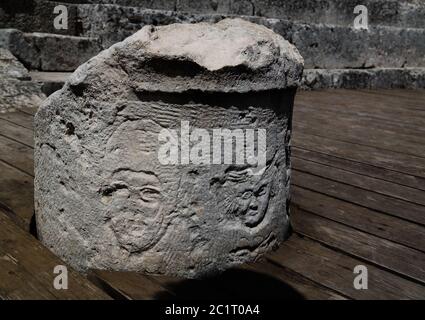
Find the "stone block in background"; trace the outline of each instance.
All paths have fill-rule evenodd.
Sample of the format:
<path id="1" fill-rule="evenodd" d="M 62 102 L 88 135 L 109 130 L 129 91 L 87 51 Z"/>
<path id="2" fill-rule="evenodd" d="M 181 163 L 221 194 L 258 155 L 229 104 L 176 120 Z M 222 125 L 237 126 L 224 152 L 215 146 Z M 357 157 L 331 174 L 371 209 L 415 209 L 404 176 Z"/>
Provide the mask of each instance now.
<path id="1" fill-rule="evenodd" d="M 78 68 L 61 89 L 47 99 L 35 116 L 35 202 L 38 233 L 42 242 L 78 270 L 105 269 L 163 274 L 193 278 L 213 274 L 242 263 L 255 260 L 278 245 L 288 236 L 289 224 L 290 143 L 293 100 L 303 72 L 303 60 L 294 46 L 267 28 L 239 19 L 226 19 L 218 23 L 178 24 L 160 27 L 146 26 L 132 36 L 104 51 Z M 197 148 L 200 136 L 210 144 L 214 129 L 238 130 L 244 134 L 234 150 L 230 141 L 230 161 L 215 152 L 229 152 L 221 140 L 210 150 L 216 161 L 203 149 L 201 156 Z M 252 150 L 253 154 L 236 162 L 240 155 Z M 167 150 L 165 146 L 174 143 L 177 149 Z"/>
<path id="2" fill-rule="evenodd" d="M 24 33 L 15 29 L 0 29 L 0 46 L 9 50 L 28 68 L 45 71 L 73 71 L 81 64 L 101 51 L 102 49 L 101 45 L 97 39 L 82 37 L 43 33 Z"/>
<path id="3" fill-rule="evenodd" d="M 56 2 L 48 0 L 2 0 L 0 3 L 0 28 L 11 28 L 18 29 L 24 32 L 41 32 L 68 35 L 78 35 L 79 30 L 78 29 L 77 6 L 65 3 L 68 11 L 68 22 L 67 29 L 56 29 L 53 24 L 54 19 L 58 14 L 53 13 L 56 5 L 65 4 L 60 1 Z M 83 3 L 83 0 L 77 0 L 76 3 Z"/>
<path id="4" fill-rule="evenodd" d="M 245 16 L 241 18 L 248 21 L 266 26 L 295 45 L 304 58 L 306 68 L 317 69 L 390 68 L 420 67 L 425 65 L 425 29 L 407 29 L 377 26 L 368 31 L 355 29 L 350 27 L 319 24 L 308 24 L 285 20 Z M 127 37 L 146 25 L 164 25 L 176 23 L 218 22 L 226 17 L 218 14 L 192 14 L 169 11 L 162 11 L 139 8 L 98 5 L 80 5 L 78 9 L 78 14 L 81 18 L 83 32 L 87 36 L 100 38 L 105 48 Z"/>
<path id="5" fill-rule="evenodd" d="M 14 78 L 21 80 L 30 80 L 29 71 L 17 60 L 15 56 L 13 56 L 9 50 L 0 47 L 0 73 L 3 77 Z"/>
<path id="6" fill-rule="evenodd" d="M 0 48 L 0 113 L 12 111 L 23 108 L 32 107 L 38 107 L 46 97 L 42 92 L 41 88 L 41 84 L 28 81 L 30 78 L 28 71 L 7 49 Z"/>

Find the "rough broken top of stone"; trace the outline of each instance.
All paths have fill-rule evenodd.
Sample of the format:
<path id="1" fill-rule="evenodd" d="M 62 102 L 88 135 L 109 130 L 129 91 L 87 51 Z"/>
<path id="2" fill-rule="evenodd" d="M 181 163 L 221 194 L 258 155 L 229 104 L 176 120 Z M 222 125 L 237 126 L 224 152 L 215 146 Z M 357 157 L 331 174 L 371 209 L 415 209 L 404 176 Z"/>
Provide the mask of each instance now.
<path id="1" fill-rule="evenodd" d="M 96 79 L 103 78 L 108 74 L 113 77 L 119 75 L 120 83 L 110 81 L 112 91 L 129 89 L 138 92 L 148 91 L 179 92 L 190 90 L 197 90 L 215 92 L 241 92 L 280 89 L 299 85 L 303 69 L 303 60 L 296 48 L 282 37 L 266 27 L 239 19 L 224 19 L 217 23 L 175 24 L 160 27 L 146 26 L 132 36 L 104 51 L 80 67 L 71 78 L 69 84 L 73 86 L 81 85 L 89 91 L 105 91 L 105 81 L 96 89 Z"/>

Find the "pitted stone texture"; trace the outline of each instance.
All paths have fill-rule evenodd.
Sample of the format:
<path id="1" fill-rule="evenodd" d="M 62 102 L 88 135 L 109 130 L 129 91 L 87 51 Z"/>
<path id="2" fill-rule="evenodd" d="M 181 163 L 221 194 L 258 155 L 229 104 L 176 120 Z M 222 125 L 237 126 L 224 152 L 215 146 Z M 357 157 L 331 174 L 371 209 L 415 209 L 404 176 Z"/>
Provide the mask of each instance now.
<path id="1" fill-rule="evenodd" d="M 41 89 L 41 84 L 30 81 L 22 81 L 15 78 L 8 78 L 4 77 L 4 79 L 0 73 L 0 113 L 15 111 L 19 109 L 24 109 L 30 107 L 38 107 L 46 97 Z"/>
<path id="2" fill-rule="evenodd" d="M 262 27 L 238 20 L 225 20 L 219 24 L 177 25 L 158 28 L 147 26 L 133 36 L 103 52 L 83 65 L 72 75 L 63 88 L 50 96 L 35 115 L 35 193 L 37 226 L 41 241 L 78 270 L 97 269 L 127 270 L 187 277 L 201 277 L 255 259 L 274 248 L 288 235 L 289 220 L 288 207 L 290 173 L 290 124 L 294 94 L 302 72 L 302 60 L 295 48 L 286 43 L 284 39 Z M 163 129 L 174 130 L 181 137 L 182 121 L 188 121 L 191 128 L 202 128 L 210 132 L 214 129 L 267 129 L 266 168 L 242 164 L 197 165 L 192 162 L 164 165 L 157 159 L 160 148 L 159 136 Z M 212 53 L 203 50 L 204 45 L 223 59 L 216 61 Z M 236 39 L 238 34 L 243 38 L 233 45 L 225 39 Z M 256 84 L 272 90 L 252 91 Z M 221 36 L 228 46 L 220 46 L 216 40 Z M 196 147 L 196 140 L 191 140 L 190 148 Z M 279 83 L 272 83 L 270 79 L 279 79 Z M 224 58 L 221 50 L 229 53 Z"/>
<path id="3" fill-rule="evenodd" d="M 115 45 L 77 70 L 71 80 L 72 85 L 85 81 L 85 77 L 96 77 L 97 72 L 104 72 L 103 68 L 110 68 L 110 60 L 119 65 L 118 72 L 129 74 L 129 81 L 134 83 L 134 89 L 140 91 L 182 92 L 188 90 L 243 92 L 279 89 L 298 85 L 303 69 L 303 60 L 296 48 L 284 39 L 265 27 L 239 19 L 225 19 L 215 24 L 206 23 L 192 24 L 174 24 L 160 27 L 146 26 L 136 33 L 122 42 Z"/>
<path id="4" fill-rule="evenodd" d="M 304 59 L 306 68 L 315 69 L 353 69 L 423 67 L 425 63 L 425 29 L 387 27 L 383 26 L 377 26 L 368 30 L 357 30 L 351 27 L 320 24 L 307 24 L 289 20 L 244 16 L 244 20 L 263 25 L 280 35 L 297 47 Z M 91 37 L 98 37 L 102 39 L 102 44 L 107 47 L 129 36 L 147 24 L 164 25 L 176 23 L 218 22 L 223 19 L 225 15 L 211 14 L 194 14 L 169 11 L 150 10 L 137 8 L 100 5 L 94 6 L 83 5 L 78 8 L 84 34 Z M 394 46 L 395 42 L 401 45 Z"/>
<path id="5" fill-rule="evenodd" d="M 24 33 L 15 29 L 0 29 L 0 46 L 11 51 L 27 68 L 46 71 L 73 71 L 81 64 L 100 52 L 102 48 L 98 40 L 93 38 L 70 36 L 56 34 L 42 33 Z"/>
<path id="6" fill-rule="evenodd" d="M 0 3 L 0 28 L 13 28 L 18 29 L 24 32 L 39 32 L 60 34 L 69 35 L 78 35 L 77 5 L 65 4 L 68 12 L 68 22 L 67 29 L 55 29 L 53 21 L 59 15 L 53 11 L 55 7 L 62 3 L 46 0 L 2 0 Z M 74 3 L 81 3 L 85 0 L 79 0 Z"/>
<path id="7" fill-rule="evenodd" d="M 22 80 L 29 80 L 30 78 L 28 71 L 17 59 L 16 57 L 12 55 L 10 51 L 2 48 L 0 48 L 0 74 L 4 77 L 9 77 L 16 78 Z"/>
<path id="8" fill-rule="evenodd" d="M 30 81 L 30 77 L 27 69 L 6 49 L 0 48 L 0 113 L 15 111 L 15 110 L 30 107 L 38 107 L 46 97 L 42 92 L 41 88 L 41 84 Z"/>
<path id="9" fill-rule="evenodd" d="M 331 88 L 338 89 L 342 88 L 347 89 L 357 89 L 361 88 L 374 89 L 389 89 L 393 88 L 412 89 L 421 89 L 425 88 L 425 68 L 374 68 L 365 70 L 357 69 L 304 69 L 303 78 L 301 86 L 302 89 L 320 89 Z"/>

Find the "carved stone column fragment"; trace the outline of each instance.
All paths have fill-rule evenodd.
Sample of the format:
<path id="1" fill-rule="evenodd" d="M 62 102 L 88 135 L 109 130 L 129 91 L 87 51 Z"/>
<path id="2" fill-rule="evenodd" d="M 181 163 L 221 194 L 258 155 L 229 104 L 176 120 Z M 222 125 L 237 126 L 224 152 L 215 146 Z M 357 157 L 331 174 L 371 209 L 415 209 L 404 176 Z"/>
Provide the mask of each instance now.
<path id="1" fill-rule="evenodd" d="M 217 23 L 179 24 L 158 27 L 147 26 L 130 37 L 102 52 L 77 69 L 62 89 L 46 99 L 35 118 L 35 195 L 38 232 L 43 243 L 78 270 L 107 269 L 173 275 L 192 278 L 206 276 L 255 259 L 278 246 L 287 236 L 289 228 L 290 135 L 293 99 L 303 71 L 303 60 L 294 46 L 267 28 L 238 19 L 226 19 Z"/>

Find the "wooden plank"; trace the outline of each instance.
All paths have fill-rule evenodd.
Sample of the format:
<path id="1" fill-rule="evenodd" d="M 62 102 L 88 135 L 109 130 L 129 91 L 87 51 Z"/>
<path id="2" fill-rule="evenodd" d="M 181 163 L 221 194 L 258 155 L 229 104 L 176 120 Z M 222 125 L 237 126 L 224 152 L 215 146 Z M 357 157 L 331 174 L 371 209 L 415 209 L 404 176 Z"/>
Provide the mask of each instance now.
<path id="1" fill-rule="evenodd" d="M 309 174 L 297 170 L 293 170 L 292 180 L 292 184 L 303 188 L 324 194 L 368 208 L 414 222 L 425 225 L 424 207 L 408 202 L 355 187 Z"/>
<path id="2" fill-rule="evenodd" d="M 282 244 L 280 248 L 274 254 L 268 255 L 268 259 L 273 262 L 299 273 L 311 280 L 314 281 L 354 299 L 425 299 L 425 286 L 405 279 L 391 273 L 368 263 L 328 248 L 312 240 L 294 234 L 290 239 Z M 368 290 L 358 290 L 354 288 L 353 283 L 355 275 L 353 271 L 356 265 L 363 265 L 367 267 L 368 273 Z"/>
<path id="3" fill-rule="evenodd" d="M 336 115 L 328 117 L 319 113 L 314 114 L 311 112 L 307 112 L 308 116 L 302 115 L 303 110 L 298 109 L 294 116 L 293 128 L 295 132 L 301 132 L 326 137 L 330 139 L 348 142 L 392 151 L 402 153 L 418 156 L 425 158 L 425 148 L 420 147 L 425 145 L 425 140 L 424 135 L 417 131 L 416 135 L 407 135 L 400 132 L 400 130 L 383 130 L 376 127 L 365 127 L 364 124 L 353 123 L 353 121 L 347 121 Z"/>
<path id="4" fill-rule="evenodd" d="M 397 133 L 403 135 L 406 139 L 409 138 L 419 139 L 419 141 L 424 141 L 423 137 L 419 136 L 425 132 L 422 128 L 414 127 L 408 127 L 401 123 L 384 121 L 376 121 L 376 119 L 372 118 L 367 114 L 359 113 L 336 112 L 325 109 L 316 109 L 314 104 L 305 104 L 299 102 L 294 109 L 294 117 L 293 119 L 294 123 L 301 121 L 313 122 L 321 127 L 325 124 L 328 126 L 333 126 L 341 124 L 345 124 L 344 133 L 347 129 L 356 128 L 360 128 L 368 132 L 377 130 L 377 129 L 384 133 L 388 133 L 392 134 Z M 323 124 L 321 120 L 325 121 Z"/>
<path id="5" fill-rule="evenodd" d="M 104 293 L 77 272 L 68 267 L 68 290 L 56 290 L 53 286 L 54 279 L 58 275 L 53 273 L 54 268 L 58 265 L 65 265 L 64 263 L 34 238 L 26 232 L 19 228 L 4 214 L 0 212 L 0 299 L 109 299 L 110 297 Z"/>
<path id="6" fill-rule="evenodd" d="M 5 137 L 0 136 L 0 151 L 1 149 L 0 157 L 0 161 L 5 162 L 14 167 L 34 177 L 34 164 L 33 149 L 27 146 Z"/>
<path id="7" fill-rule="evenodd" d="M 0 113 L 0 119 L 2 119 L 17 125 L 25 127 L 25 128 L 33 130 L 33 124 L 34 120 L 33 117 L 27 114 L 20 112 L 17 111 L 15 112 Z"/>
<path id="8" fill-rule="evenodd" d="M 405 245 L 425 252 L 425 228 L 414 223 L 412 223 L 375 211 L 338 199 L 295 186 L 291 186 L 291 201 L 292 205 L 304 210 L 309 211 L 326 218 L 339 222 L 357 229 L 397 243 Z"/>
<path id="9" fill-rule="evenodd" d="M 399 101 L 402 107 L 405 107 L 405 103 L 414 104 L 418 104 L 418 106 L 425 110 L 425 105 L 419 105 L 420 102 L 425 102 L 425 90 L 421 89 L 412 90 L 394 89 L 370 90 L 372 89 L 359 89 L 359 93 L 366 96 L 369 95 L 379 95 L 383 101 L 394 102 L 395 98 Z"/>
<path id="10" fill-rule="evenodd" d="M 171 298 L 176 299 L 195 299 L 195 300 L 211 298 L 223 297 L 224 291 L 217 291 L 217 283 L 212 284 L 202 280 L 185 279 L 181 278 L 166 276 L 160 276 L 146 275 L 141 273 L 129 272 L 97 271 L 92 271 L 92 273 L 98 280 L 102 288 L 114 296 L 120 296 L 132 300 L 166 300 Z"/>
<path id="11" fill-rule="evenodd" d="M 23 109 L 19 109 L 18 112 L 22 112 L 31 116 L 34 116 L 38 109 L 38 107 L 27 107 Z"/>
<path id="12" fill-rule="evenodd" d="M 229 270 L 219 275 L 204 279 L 186 279 L 167 276 L 156 276 L 130 272 L 92 271 L 90 278 L 95 277 L 98 285 L 111 295 L 117 297 L 134 300 L 168 299 L 172 298 L 201 300 L 206 299 L 225 299 L 230 298 L 234 299 L 255 298 L 294 299 L 346 299 L 343 296 L 298 275 L 292 271 L 288 271 L 267 261 L 262 261 Z"/>
<path id="13" fill-rule="evenodd" d="M 424 120 L 417 118 L 418 114 L 414 111 L 410 111 L 410 114 L 406 115 L 404 110 L 399 108 L 397 112 L 391 111 L 394 107 L 384 106 L 378 107 L 377 103 L 365 104 L 366 98 L 361 101 L 352 97 L 339 97 L 337 92 L 326 95 L 325 94 L 315 91 L 306 95 L 297 95 L 295 103 L 295 111 L 298 105 L 309 106 L 314 107 L 315 111 L 313 112 L 328 111 L 338 114 L 345 114 L 360 117 L 366 117 L 377 122 L 385 122 L 394 126 L 408 128 L 415 130 L 425 131 Z"/>
<path id="14" fill-rule="evenodd" d="M 425 110 L 425 90 L 402 90 L 398 89 L 384 90 L 378 90 L 362 89 L 357 91 L 365 94 L 378 95 L 385 101 L 392 102 L 396 99 L 400 104 L 403 107 L 414 110 L 413 108 L 421 110 Z"/>
<path id="15" fill-rule="evenodd" d="M 292 147 L 292 156 L 299 158 L 330 166 L 336 168 L 343 169 L 347 171 L 360 174 L 364 176 L 375 178 L 382 180 L 425 191 L 425 178 L 418 177 L 379 167 L 334 156 L 295 147 Z"/>
<path id="16" fill-rule="evenodd" d="M 24 127 L 16 125 L 12 123 L 2 119 L 0 119 L 0 135 L 9 138 L 26 145 L 32 148 L 34 147 L 34 135 L 33 130 L 28 129 Z"/>
<path id="17" fill-rule="evenodd" d="M 181 279 L 161 276 L 159 277 L 150 277 L 176 294 L 179 298 L 200 300 L 233 299 L 282 299 L 284 300 L 289 299 L 293 300 L 304 299 L 304 296 L 296 289 L 299 289 L 309 295 L 323 297 L 327 299 L 343 299 L 340 295 L 334 294 L 327 289 L 322 287 L 315 286 L 307 280 L 302 281 L 300 276 L 294 277 L 289 277 L 283 268 L 277 268 L 266 262 L 247 265 L 247 264 L 226 271 L 220 274 L 203 279 Z M 289 281 L 281 281 L 288 278 L 292 279 Z"/>
<path id="18" fill-rule="evenodd" d="M 365 176 L 350 172 L 343 169 L 335 168 L 331 166 L 321 164 L 295 157 L 292 157 L 292 165 L 296 170 L 308 173 L 335 181 L 351 185 L 367 190 L 414 203 L 425 206 L 425 191 L 399 185 L 391 182 L 387 182 L 379 179 Z M 423 209 L 425 213 L 425 207 Z"/>
<path id="19" fill-rule="evenodd" d="M 348 95 L 349 97 L 354 96 L 360 101 L 364 101 L 368 104 L 376 104 L 380 107 L 386 108 L 390 108 L 394 110 L 404 110 L 409 112 L 410 115 L 417 111 L 425 111 L 425 108 L 423 108 L 423 102 L 420 90 L 411 91 L 409 96 L 399 94 L 395 96 L 395 89 L 394 93 L 390 93 L 394 90 L 343 90 L 338 93 L 342 96 Z"/>
<path id="20" fill-rule="evenodd" d="M 375 96 L 364 94 L 360 92 L 347 90 L 338 90 L 336 91 L 315 91 L 302 95 L 297 96 L 296 101 L 303 103 L 307 103 L 314 106 L 319 109 L 323 107 L 327 109 L 339 112 L 345 109 L 351 110 L 360 113 L 365 113 L 377 116 L 382 119 L 391 120 L 389 121 L 407 123 L 422 126 L 425 124 L 425 119 L 421 117 L 418 117 L 418 110 L 410 110 L 401 105 L 397 98 L 390 101 L 383 101 L 382 96 Z"/>
<path id="21" fill-rule="evenodd" d="M 425 178 L 425 159 L 418 157 L 380 149 L 379 150 L 373 147 L 364 146 L 330 139 L 325 137 L 316 136 L 302 133 L 299 131 L 293 133 L 293 145 L 300 148 L 322 153 L 346 159 L 364 163 L 408 174 L 420 177 Z"/>
<path id="22" fill-rule="evenodd" d="M 280 280 L 298 292 L 304 299 L 313 300 L 346 300 L 347 298 L 323 286 L 303 277 L 297 273 L 282 266 L 278 266 L 265 260 L 264 261 L 260 261 L 253 264 L 249 264 L 245 265 L 245 268 L 260 273 L 272 276 Z M 275 299 L 282 299 L 282 296 L 276 296 Z"/>
<path id="23" fill-rule="evenodd" d="M 425 253 L 407 247 L 354 229 L 328 219 L 312 214 L 300 209 L 295 208 L 292 213 L 291 218 L 296 231 L 311 238 L 358 257 L 409 277 L 425 284 Z"/>
<path id="24" fill-rule="evenodd" d="M 96 278 L 96 283 L 112 296 L 116 297 L 120 297 L 131 300 L 153 300 L 161 297 L 165 299 L 170 298 L 176 298 L 174 294 L 159 284 L 143 274 L 132 272 L 123 272 L 109 271 L 93 270 L 91 272 L 90 279 Z"/>
<path id="25" fill-rule="evenodd" d="M 149 278 L 156 282 L 174 294 L 180 299 L 191 300 L 204 300 L 227 299 L 231 297 L 236 298 L 241 297 L 241 289 L 236 285 L 232 285 L 223 279 L 223 275 L 217 275 L 219 276 L 205 279 L 189 279 L 167 276 L 149 276 Z M 233 281 L 237 281 L 239 284 L 238 277 L 232 279 Z M 234 269 L 225 273 L 234 272 Z M 163 299 L 162 295 L 157 296 L 161 299 Z"/>
<path id="26" fill-rule="evenodd" d="M 34 192 L 33 177 L 18 170 L 0 161 L 0 206 L 10 213 L 11 218 L 21 227 L 26 231 L 30 231 L 32 219 L 34 214 Z"/>

